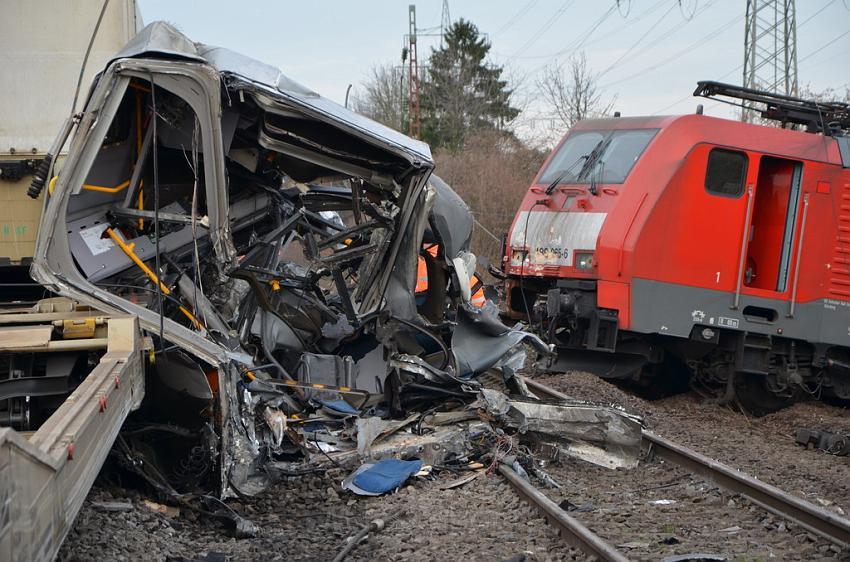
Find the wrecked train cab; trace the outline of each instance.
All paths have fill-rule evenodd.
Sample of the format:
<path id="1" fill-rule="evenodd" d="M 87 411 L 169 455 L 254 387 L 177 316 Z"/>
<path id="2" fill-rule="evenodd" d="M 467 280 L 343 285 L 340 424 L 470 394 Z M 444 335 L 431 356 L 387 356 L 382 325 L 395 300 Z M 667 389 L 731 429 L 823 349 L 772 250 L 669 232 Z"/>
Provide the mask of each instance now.
<path id="1" fill-rule="evenodd" d="M 272 459 L 299 459 L 322 447 L 292 427 L 316 415 L 374 414 L 390 417 L 444 398 L 472 399 L 470 376 L 489 368 L 526 338 L 546 351 L 539 339 L 504 327 L 489 312 L 470 307 L 468 284 L 476 260 L 468 251 L 472 223 L 469 211 L 448 185 L 430 176 L 433 165 L 428 147 L 339 106 L 283 76 L 277 69 L 227 50 L 194 43 L 165 23 L 152 23 L 124 48 L 98 77 L 77 124 L 66 162 L 50 181 L 32 272 L 34 278 L 58 293 L 103 310 L 135 314 L 155 343 L 149 363 L 147 399 L 119 442 L 127 460 L 146 455 L 153 470 L 140 476 L 172 489 L 213 488 L 225 496 L 259 491 L 267 484 L 264 463 Z M 417 301 L 414 289 L 420 252 L 428 264 L 429 291 Z M 437 258 L 422 246 L 438 244 Z"/>

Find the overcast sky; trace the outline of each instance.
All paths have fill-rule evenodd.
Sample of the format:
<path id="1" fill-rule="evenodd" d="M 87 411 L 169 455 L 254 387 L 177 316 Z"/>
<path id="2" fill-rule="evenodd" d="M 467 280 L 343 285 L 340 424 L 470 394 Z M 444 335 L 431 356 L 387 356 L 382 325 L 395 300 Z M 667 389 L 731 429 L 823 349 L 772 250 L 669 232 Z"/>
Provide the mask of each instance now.
<path id="1" fill-rule="evenodd" d="M 745 0 L 680 0 L 621 0 L 618 7 L 616 0 L 449 0 L 452 21 L 462 17 L 473 22 L 492 42 L 492 61 L 505 66 L 507 75 L 518 83 L 518 102 L 531 107 L 526 117 L 536 116 L 539 109 L 533 86 L 542 66 L 567 60 L 578 47 L 583 50 L 607 97 L 616 96 L 616 108 L 626 115 L 691 112 L 699 101 L 689 96 L 699 79 L 716 79 L 741 84 L 742 74 Z M 161 19 L 175 24 L 193 40 L 227 47 L 280 67 L 287 76 L 342 104 L 348 84 L 354 84 L 354 94 L 375 64 L 398 64 L 408 24 L 408 3 L 401 0 L 313 1 L 231 0 L 137 0 L 145 23 Z M 814 90 L 850 88 L 850 0 L 797 0 L 799 79 L 801 86 L 810 85 Z M 443 0 L 416 0 L 417 26 L 421 33 L 439 33 Z M 420 37 L 419 58 L 425 60 L 430 46 L 439 44 L 439 37 Z M 731 114 L 724 105 L 708 102 L 705 113 L 727 116 Z"/>

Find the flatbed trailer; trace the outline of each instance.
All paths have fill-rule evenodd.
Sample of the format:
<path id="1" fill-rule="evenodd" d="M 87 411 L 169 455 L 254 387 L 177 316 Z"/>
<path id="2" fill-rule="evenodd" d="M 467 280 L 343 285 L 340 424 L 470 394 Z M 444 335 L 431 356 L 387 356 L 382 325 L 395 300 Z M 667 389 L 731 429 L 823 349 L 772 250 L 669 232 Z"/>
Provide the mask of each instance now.
<path id="1" fill-rule="evenodd" d="M 42 354 L 60 353 L 70 349 L 103 353 L 95 366 L 55 412 L 33 432 L 16 430 L 10 427 L 0 428 L 0 560 L 53 560 L 70 529 L 127 415 L 139 406 L 144 394 L 144 347 L 136 317 L 127 315 L 107 315 L 92 309 L 77 310 L 66 299 L 50 299 L 30 308 L 6 307 L 0 310 L 0 357 L 23 353 Z M 6 385 L 31 383 L 23 377 L 2 382 Z M 50 308 L 62 309 L 51 313 Z"/>
<path id="2" fill-rule="evenodd" d="M 0 69 L 7 78 L 0 100 L 0 560 L 53 560 L 66 536 L 128 413 L 139 405 L 145 388 L 139 322 L 134 316 L 109 315 L 60 299 L 32 302 L 48 293 L 28 276 L 44 201 L 26 196 L 34 173 L 45 160 L 57 129 L 85 100 L 84 95 L 98 71 L 142 26 L 135 0 L 43 2 L 4 0 L 0 29 L 4 47 L 0 57 Z M 87 368 L 71 377 L 61 367 L 68 356 L 84 356 Z M 78 79 L 83 98 L 75 101 Z M 56 154 L 60 167 L 65 152 Z"/>

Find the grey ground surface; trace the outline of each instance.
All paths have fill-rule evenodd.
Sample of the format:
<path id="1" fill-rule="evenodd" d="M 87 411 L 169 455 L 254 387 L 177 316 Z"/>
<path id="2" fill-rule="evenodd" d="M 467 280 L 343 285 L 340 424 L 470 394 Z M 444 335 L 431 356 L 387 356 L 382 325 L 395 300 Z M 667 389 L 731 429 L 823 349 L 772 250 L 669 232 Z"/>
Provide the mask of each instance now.
<path id="1" fill-rule="evenodd" d="M 780 518 L 771 515 L 739 496 L 731 495 L 660 460 L 650 458 L 633 471 L 610 471 L 573 462 L 551 469 L 552 476 L 564 480 L 564 488 L 550 496 L 567 498 L 576 506 L 590 501 L 595 510 L 575 516 L 615 544 L 635 543 L 628 553 L 633 559 L 656 560 L 676 553 L 703 552 L 727 555 L 730 560 L 791 560 L 850 559 L 850 553 L 814 536 Z M 645 401 L 585 372 L 534 377 L 541 382 L 575 398 L 616 403 L 644 416 L 648 429 L 844 516 L 850 511 L 850 459 L 800 447 L 794 440 L 795 429 L 803 427 L 850 432 L 850 417 L 847 410 L 817 402 L 798 403 L 782 411 L 760 418 L 748 417 L 735 408 L 707 404 L 691 392 L 653 401 Z M 674 500 L 670 505 L 650 503 L 659 500 Z"/>
<path id="2" fill-rule="evenodd" d="M 60 560 L 132 560 L 201 559 L 207 553 L 223 553 L 231 560 L 331 560 L 344 545 L 344 540 L 370 521 L 401 512 L 384 530 L 357 548 L 346 560 L 504 560 L 524 552 L 529 560 L 573 560 L 575 553 L 569 550 L 548 525 L 513 493 L 500 477 L 483 475 L 464 487 L 440 491 L 439 484 L 454 479 L 416 481 L 392 495 L 378 498 L 361 498 L 340 490 L 341 474 L 331 473 L 324 477 L 311 476 L 289 479 L 248 503 L 230 503 L 235 509 L 261 527 L 261 534 L 256 538 L 236 540 L 219 524 L 181 512 L 180 517 L 170 518 L 147 509 L 138 495 L 116 497 L 99 488 L 92 492 L 59 556 Z M 117 500 L 133 502 L 133 510 L 122 513 L 103 512 L 94 507 L 92 500 Z"/>
<path id="3" fill-rule="evenodd" d="M 345 538 L 373 519 L 400 514 L 386 529 L 359 546 L 347 560 L 505 560 L 522 553 L 530 560 L 585 559 L 566 546 L 542 518 L 520 501 L 501 477 L 484 475 L 462 487 L 443 491 L 440 485 L 457 477 L 445 472 L 438 478 L 416 480 L 389 497 L 361 498 L 339 489 L 343 473 L 336 470 L 326 474 L 287 479 L 255 499 L 229 504 L 262 529 L 257 538 L 236 540 L 222 524 L 184 510 L 175 518 L 151 511 L 137 492 L 95 487 L 60 553 L 61 560 L 163 560 L 202 559 L 205 554 L 222 553 L 230 560 L 331 560 L 344 545 Z M 566 500 L 582 509 L 571 514 L 636 560 L 658 560 L 673 553 L 702 552 L 726 555 L 729 560 L 845 560 L 850 555 L 753 505 L 657 459 L 644 459 L 637 469 L 613 471 L 570 460 L 544 467 L 563 487 L 544 490 L 556 503 Z M 850 509 L 850 459 L 796 446 L 792 437 L 797 426 L 850 432 L 850 420 L 845 409 L 813 402 L 800 404 L 761 419 L 750 418 L 733 409 L 706 404 L 690 393 L 650 402 L 636 397 L 584 372 L 535 377 L 540 381 L 577 398 L 618 404 L 644 415 L 651 430 L 841 514 Z M 104 512 L 95 501 L 130 501 L 132 511 Z"/>

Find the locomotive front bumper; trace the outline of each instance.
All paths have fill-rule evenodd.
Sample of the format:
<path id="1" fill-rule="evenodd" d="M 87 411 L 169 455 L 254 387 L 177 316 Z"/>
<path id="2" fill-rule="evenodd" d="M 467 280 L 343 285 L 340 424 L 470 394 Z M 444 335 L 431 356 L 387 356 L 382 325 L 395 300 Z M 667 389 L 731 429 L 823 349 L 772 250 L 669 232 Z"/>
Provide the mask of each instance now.
<path id="1" fill-rule="evenodd" d="M 534 308 L 534 316 L 549 328 L 547 332 L 551 343 L 561 346 L 598 351 L 615 352 L 618 330 L 618 311 L 598 307 L 597 302 L 596 282 L 589 280 L 558 280 L 555 286 L 539 296 Z"/>
<path id="2" fill-rule="evenodd" d="M 580 349 L 608 352 L 614 352 L 616 348 L 619 323 L 618 311 L 599 307 L 597 300 L 597 282 L 591 279 L 550 279 L 508 278 L 506 286 L 508 308 L 507 315 L 517 319 L 528 319 L 542 337 L 549 343 L 561 348 Z"/>

